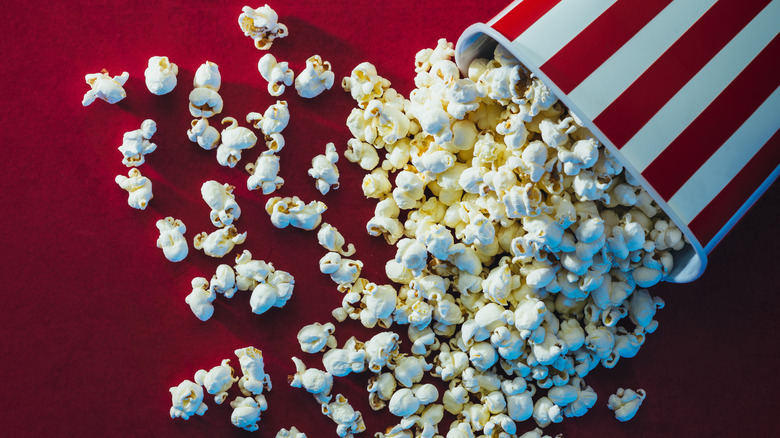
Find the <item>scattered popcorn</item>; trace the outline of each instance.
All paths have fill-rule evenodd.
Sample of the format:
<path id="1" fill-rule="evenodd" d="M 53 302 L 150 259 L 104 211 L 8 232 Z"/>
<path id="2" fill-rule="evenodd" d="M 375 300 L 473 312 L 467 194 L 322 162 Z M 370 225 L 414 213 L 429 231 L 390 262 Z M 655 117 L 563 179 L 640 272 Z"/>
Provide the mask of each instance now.
<path id="1" fill-rule="evenodd" d="M 214 367 L 208 371 L 202 369 L 196 372 L 194 380 L 199 385 L 203 386 L 208 394 L 215 395 L 215 402 L 221 405 L 228 396 L 227 392 L 239 378 L 234 376 L 234 369 L 229 365 L 230 359 L 224 359 L 219 366 Z"/>
<path id="2" fill-rule="evenodd" d="M 258 70 L 263 78 L 268 82 L 267 90 L 271 96 L 279 96 L 283 94 L 286 87 L 293 84 L 294 72 L 288 66 L 288 62 L 278 62 L 272 54 L 268 53 L 261 58 L 258 63 Z"/>
<path id="3" fill-rule="evenodd" d="M 235 195 L 232 193 L 235 187 L 228 184 L 221 184 L 216 181 L 211 180 L 203 183 L 201 189 L 201 196 L 211 209 L 210 214 L 210 221 L 217 227 L 222 227 L 230 225 L 240 217 L 241 210 L 235 200 Z"/>
<path id="4" fill-rule="evenodd" d="M 171 387 L 169 390 L 172 396 L 172 406 L 170 410 L 171 419 L 179 417 L 187 421 L 193 415 L 203 415 L 208 408 L 203 401 L 204 393 L 201 386 L 189 380 L 185 380 L 176 387 Z"/>
<path id="5" fill-rule="evenodd" d="M 253 313 L 260 315 L 272 307 L 283 307 L 290 298 L 292 294 L 294 286 L 294 278 L 287 272 L 280 270 L 276 270 L 268 275 L 265 283 L 258 284 L 254 289 L 250 298 L 250 303 Z"/>
<path id="6" fill-rule="evenodd" d="M 211 279 L 209 285 L 209 289 L 215 293 L 224 295 L 228 299 L 232 297 L 237 290 L 236 275 L 232 267 L 225 264 L 221 264 L 217 267 L 215 275 Z"/>
<path id="7" fill-rule="evenodd" d="M 256 431 L 259 427 L 257 423 L 260 419 L 261 412 L 267 410 L 267 401 L 263 395 L 258 395 L 255 397 L 238 397 L 229 404 L 234 409 L 231 415 L 231 420 L 232 424 L 247 431 L 252 432 Z"/>
<path id="8" fill-rule="evenodd" d="M 250 112 L 246 117 L 247 122 L 263 132 L 266 144 L 270 151 L 274 153 L 281 151 L 285 144 L 284 138 L 281 134 L 282 130 L 287 126 L 290 116 L 287 101 L 278 101 L 274 104 L 269 106 L 263 115 L 256 112 Z"/>
<path id="9" fill-rule="evenodd" d="M 218 65 L 210 61 L 207 61 L 199 66 L 195 73 L 193 81 L 193 85 L 196 89 L 201 87 L 211 89 L 215 91 L 219 91 L 221 84 L 221 74 L 219 71 Z"/>
<path id="10" fill-rule="evenodd" d="M 350 438 L 353 434 L 365 431 L 366 427 L 361 414 L 359 411 L 355 411 L 353 407 L 349 404 L 347 399 L 342 394 L 337 394 L 334 402 L 321 404 L 322 413 L 332 419 L 337 425 L 336 431 L 338 436 Z"/>
<path id="11" fill-rule="evenodd" d="M 127 177 L 120 175 L 116 176 L 115 181 L 120 187 L 128 192 L 128 204 L 133 208 L 144 210 L 147 206 L 149 202 L 153 197 L 152 184 L 150 180 L 142 175 L 140 171 L 136 168 L 131 168 Z"/>
<path id="12" fill-rule="evenodd" d="M 244 6 L 241 13 L 238 18 L 238 22 L 244 35 L 254 39 L 255 47 L 261 50 L 269 50 L 275 38 L 282 38 L 288 35 L 288 30 L 286 26 L 278 22 L 278 15 L 271 7 L 265 5 L 254 10 L 248 6 Z"/>
<path id="13" fill-rule="evenodd" d="M 103 100 L 110 104 L 115 104 L 126 97 L 126 93 L 123 87 L 129 77 L 128 72 L 123 72 L 122 75 L 111 77 L 106 69 L 102 69 L 100 73 L 88 74 L 85 77 L 86 82 L 91 88 L 84 96 L 82 103 L 83 107 L 91 104 L 97 99 Z"/>
<path id="14" fill-rule="evenodd" d="M 346 250 L 344 249 L 345 239 L 337 229 L 328 223 L 323 223 L 320 227 L 317 235 L 319 244 L 324 248 L 332 252 L 336 252 L 344 256 L 349 256 L 355 253 L 354 245 L 350 244 L 348 245 Z"/>
<path id="15" fill-rule="evenodd" d="M 358 278 L 363 265 L 362 261 L 349 259 L 336 252 L 330 252 L 319 260 L 320 271 L 324 274 L 329 274 L 332 280 L 339 285 L 347 285 L 355 282 Z"/>
<path id="16" fill-rule="evenodd" d="M 636 391 L 628 389 L 619 388 L 616 393 L 610 396 L 608 402 L 608 408 L 614 411 L 617 419 L 622 422 L 628 421 L 634 417 L 646 396 L 645 390 L 640 389 Z"/>
<path id="17" fill-rule="evenodd" d="M 162 56 L 154 56 L 149 59 L 147 68 L 144 73 L 146 86 L 152 94 L 159 95 L 163 95 L 172 91 L 175 87 L 177 83 L 178 66 L 169 61 L 168 57 Z"/>
<path id="18" fill-rule="evenodd" d="M 236 244 L 241 244 L 245 241 L 247 233 L 245 232 L 239 234 L 235 226 L 230 225 L 214 231 L 210 234 L 203 232 L 194 237 L 194 246 L 196 250 L 203 250 L 206 255 L 213 257 L 221 258 L 232 250 Z"/>
<path id="19" fill-rule="evenodd" d="M 191 90 L 189 97 L 189 108 L 190 112 L 193 117 L 201 117 L 206 118 L 211 117 L 222 112 L 224 103 L 218 92 L 210 88 L 203 87 L 199 87 Z"/>
<path id="20" fill-rule="evenodd" d="M 236 287 L 240 290 L 244 291 L 254 289 L 258 284 L 266 282 L 268 278 L 275 270 L 272 264 L 259 260 L 252 260 L 252 255 L 250 251 L 244 250 L 240 255 L 236 256 L 235 275 L 236 273 Z"/>
<path id="21" fill-rule="evenodd" d="M 273 197 L 268 200 L 265 207 L 266 211 L 270 216 L 272 224 L 278 228 L 284 228 L 289 225 L 306 230 L 312 230 L 321 224 L 321 214 L 328 208 L 322 201 L 313 201 L 307 204 L 300 200 L 296 195 L 291 198 L 287 197 L 283 198 L 279 197 Z"/>
<path id="22" fill-rule="evenodd" d="M 208 119 L 204 117 L 204 118 L 191 120 L 191 128 L 187 132 L 188 137 L 191 141 L 196 143 L 205 150 L 211 150 L 217 147 L 220 142 L 220 134 L 214 127 L 209 125 Z"/>
<path id="23" fill-rule="evenodd" d="M 145 162 L 145 155 L 154 151 L 157 146 L 149 141 L 156 131 L 157 127 L 156 123 L 152 119 L 147 119 L 142 122 L 140 129 L 124 133 L 123 138 L 123 144 L 117 149 L 122 153 L 123 157 L 122 163 L 128 167 L 135 167 L 139 166 Z"/>
<path id="24" fill-rule="evenodd" d="M 270 151 L 264 151 L 257 159 L 255 163 L 249 163 L 244 167 L 250 176 L 247 181 L 247 188 L 250 190 L 256 190 L 260 189 L 264 195 L 269 194 L 282 187 L 285 180 L 277 175 L 280 169 L 279 158 Z"/>
<path id="25" fill-rule="evenodd" d="M 254 147 L 257 141 L 256 135 L 249 128 L 238 126 L 237 120 L 232 117 L 227 117 L 222 120 L 221 124 L 230 123 L 228 127 L 222 130 L 221 135 L 221 143 L 217 148 L 217 160 L 220 165 L 233 168 L 241 158 L 243 150 L 250 149 Z"/>
<path id="26" fill-rule="evenodd" d="M 296 374 L 287 378 L 292 387 L 302 388 L 313 395 L 319 404 L 328 403 L 331 399 L 330 391 L 333 385 L 333 375 L 327 372 L 313 368 L 307 368 L 299 358 L 293 356 L 292 359 L 296 367 Z"/>
<path id="27" fill-rule="evenodd" d="M 185 299 L 185 301 L 190 307 L 195 316 L 202 321 L 210 319 L 214 312 L 214 308 L 212 304 L 216 297 L 216 293 L 209 287 L 209 283 L 204 277 L 196 277 L 191 281 L 192 291 Z"/>
<path id="28" fill-rule="evenodd" d="M 306 60 L 306 67 L 298 76 L 294 81 L 296 90 L 301 97 L 308 98 L 312 98 L 317 96 L 327 89 L 329 90 L 334 84 L 335 76 L 331 70 L 331 66 L 329 62 L 323 61 L 319 55 L 314 55 Z"/>
<path id="29" fill-rule="evenodd" d="M 288 430 L 283 428 L 276 434 L 275 438 L 306 438 L 306 434 L 301 432 L 294 426 Z"/>
<path id="30" fill-rule="evenodd" d="M 320 352 L 327 348 L 336 348 L 336 338 L 332 335 L 335 330 L 335 326 L 331 323 L 321 324 L 316 322 L 305 326 L 296 335 L 302 351 L 309 353 L 315 353 Z"/>
<path id="31" fill-rule="evenodd" d="M 244 396 L 261 395 L 264 389 L 270 391 L 272 386 L 270 376 L 265 373 L 262 352 L 251 346 L 235 350 L 235 354 L 239 359 L 243 376 L 239 381 L 239 387 Z"/>
<path id="32" fill-rule="evenodd" d="M 328 193 L 331 189 L 339 189 L 339 172 L 336 163 L 339 157 L 334 144 L 331 142 L 326 144 L 326 151 L 324 155 L 317 155 L 312 160 L 312 167 L 308 170 L 308 174 L 316 180 L 316 186 L 319 192 L 324 195 Z"/>
<path id="33" fill-rule="evenodd" d="M 186 231 L 186 226 L 179 220 L 167 216 L 165 219 L 157 220 L 156 225 L 161 235 L 157 238 L 157 247 L 162 249 L 165 256 L 169 261 L 178 262 L 184 259 L 188 253 L 188 245 L 183 235 Z"/>

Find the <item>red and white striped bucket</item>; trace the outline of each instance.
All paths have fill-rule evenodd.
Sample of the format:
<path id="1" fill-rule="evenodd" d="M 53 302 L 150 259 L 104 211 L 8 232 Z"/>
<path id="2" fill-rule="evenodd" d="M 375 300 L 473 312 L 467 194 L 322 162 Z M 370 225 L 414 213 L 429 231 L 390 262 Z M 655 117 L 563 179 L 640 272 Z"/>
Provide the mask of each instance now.
<path id="1" fill-rule="evenodd" d="M 638 176 L 647 190 L 693 244 L 690 250 L 675 257 L 676 267 L 666 281 L 687 282 L 699 278 L 706 265 L 707 255 L 780 173 L 780 0 L 516 0 L 489 22 L 474 24 L 464 31 L 456 46 L 456 62 L 464 74 L 473 58 L 490 56 L 497 43 L 502 45 L 552 89 L 629 171 Z"/>

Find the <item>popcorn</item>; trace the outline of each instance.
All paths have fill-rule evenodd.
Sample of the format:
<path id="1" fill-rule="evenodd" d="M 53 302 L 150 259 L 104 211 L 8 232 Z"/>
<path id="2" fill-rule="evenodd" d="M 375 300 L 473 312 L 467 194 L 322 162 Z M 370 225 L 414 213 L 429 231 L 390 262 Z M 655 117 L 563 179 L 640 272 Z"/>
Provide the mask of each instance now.
<path id="1" fill-rule="evenodd" d="M 339 171 L 335 164 L 339 157 L 334 144 L 331 142 L 326 144 L 326 151 L 324 155 L 317 155 L 312 160 L 312 167 L 308 170 L 308 174 L 316 180 L 316 187 L 321 194 L 325 195 L 332 189 L 339 189 Z"/>
<path id="2" fill-rule="evenodd" d="M 231 423 L 236 426 L 250 432 L 256 431 L 260 427 L 256 424 L 260 419 L 261 412 L 267 410 L 267 403 L 263 395 L 258 395 L 254 398 L 250 397 L 238 397 L 229 404 L 234 409 L 231 415 Z"/>
<path id="3" fill-rule="evenodd" d="M 115 104 L 126 97 L 126 93 L 123 87 L 129 77 L 129 73 L 125 72 L 118 76 L 111 77 L 106 69 L 102 69 L 100 73 L 88 74 L 85 77 L 86 82 L 91 88 L 84 96 L 82 103 L 83 106 L 87 106 L 93 103 L 97 99 L 103 100 L 110 104 Z"/>
<path id="4" fill-rule="evenodd" d="M 200 233 L 194 237 L 194 246 L 196 250 L 203 250 L 206 255 L 213 257 L 221 258 L 232 250 L 236 244 L 241 244 L 245 242 L 247 232 L 239 234 L 234 225 L 230 225 L 219 229 L 209 234 L 205 232 Z"/>
<path id="5" fill-rule="evenodd" d="M 135 167 L 139 166 L 145 162 L 145 155 L 154 151 L 157 146 L 149 141 L 156 131 L 157 127 L 156 123 L 150 119 L 146 119 L 141 123 L 141 128 L 133 131 L 126 132 L 123 136 L 123 144 L 117 149 L 122 153 L 123 157 L 122 163 L 128 167 Z"/>
<path id="6" fill-rule="evenodd" d="M 156 225 L 161 234 L 157 240 L 157 247 L 162 249 L 165 256 L 169 261 L 178 262 L 184 259 L 188 253 L 188 246 L 186 240 L 183 235 L 186 231 L 186 226 L 179 220 L 167 216 L 165 219 L 157 220 Z"/>
<path id="7" fill-rule="evenodd" d="M 192 291 L 185 299 L 185 301 L 190 307 L 195 316 L 202 321 L 210 319 L 214 312 L 214 308 L 212 304 L 216 297 L 216 293 L 209 287 L 209 283 L 204 277 L 196 277 L 191 281 Z"/>
<path id="8" fill-rule="evenodd" d="M 178 385 L 169 389 L 172 396 L 172 406 L 170 410 L 171 419 L 179 417 L 187 421 L 193 415 L 203 415 L 208 408 L 203 401 L 204 394 L 201 386 L 189 380 L 185 380 Z"/>
<path id="9" fill-rule="evenodd" d="M 250 298 L 250 303 L 253 313 L 260 315 L 272 307 L 283 307 L 290 298 L 292 294 L 294 286 L 294 279 L 288 272 L 277 270 L 269 274 L 266 280 L 268 282 L 258 284 L 254 289 Z"/>
<path id="10" fill-rule="evenodd" d="M 282 38 L 288 35 L 288 30 L 286 26 L 278 22 L 278 15 L 271 7 L 265 5 L 255 9 L 248 6 L 244 6 L 241 13 L 238 18 L 238 23 L 245 35 L 253 39 L 256 48 L 260 50 L 268 50 L 271 46 L 276 38 Z"/>
<path id="11" fill-rule="evenodd" d="M 242 372 L 243 375 L 239 381 L 239 387 L 242 393 L 247 396 L 256 395 L 262 395 L 263 389 L 270 390 L 272 386 L 270 376 L 265 373 L 262 352 L 251 346 L 235 350 L 235 354 L 239 359 Z"/>
<path id="12" fill-rule="evenodd" d="M 163 95 L 168 93 L 173 90 L 177 83 L 178 66 L 169 61 L 168 57 L 162 56 L 154 56 L 149 59 L 147 68 L 144 73 L 146 86 L 152 94 L 159 95 Z"/>
<path id="13" fill-rule="evenodd" d="M 314 397 L 320 404 L 327 403 L 331 400 L 330 392 L 333 385 L 333 375 L 329 373 L 313 368 L 307 368 L 299 358 L 293 356 L 292 359 L 296 367 L 296 375 L 287 377 L 291 387 L 303 388 L 314 396 Z"/>
<path id="14" fill-rule="evenodd" d="M 306 434 L 299 431 L 296 427 L 292 426 L 289 430 L 283 428 L 276 434 L 275 438 L 306 438 Z"/>
<path id="15" fill-rule="evenodd" d="M 295 86 L 296 90 L 301 97 L 308 98 L 312 98 L 317 96 L 327 89 L 329 90 L 334 84 L 335 76 L 331 70 L 331 66 L 329 62 L 323 61 L 319 55 L 314 55 L 306 60 L 306 67 L 298 76 L 295 80 Z"/>
<path id="16" fill-rule="evenodd" d="M 266 282 L 268 277 L 276 270 L 272 264 L 259 260 L 252 260 L 252 255 L 250 251 L 245 250 L 235 258 L 236 264 L 234 267 L 236 275 L 236 287 L 240 290 L 244 291 L 255 288 L 258 284 Z"/>
<path id="17" fill-rule="evenodd" d="M 288 62 L 278 62 L 272 54 L 268 53 L 261 58 L 258 63 L 258 69 L 261 75 L 268 83 L 267 89 L 270 96 L 280 96 L 285 90 L 285 86 L 289 86 L 293 84 L 294 72 L 288 66 Z"/>
<path id="18" fill-rule="evenodd" d="M 153 197 L 152 188 L 152 184 L 150 180 L 142 175 L 140 171 L 136 168 L 131 168 L 127 177 L 120 175 L 116 176 L 115 181 L 120 187 L 128 192 L 128 204 L 133 208 L 144 210 L 147 206 L 149 202 Z"/>
<path id="19" fill-rule="evenodd" d="M 353 336 L 345 344 L 343 348 L 334 348 L 327 351 L 322 358 L 323 364 L 327 372 L 338 377 L 346 376 L 351 372 L 359 373 L 365 369 L 365 363 L 366 353 L 363 347 L 363 344 L 358 342 Z"/>
<path id="20" fill-rule="evenodd" d="M 187 132 L 189 140 L 196 143 L 205 150 L 211 150 L 217 147 L 220 142 L 220 135 L 216 128 L 209 125 L 208 119 L 204 117 L 204 118 L 191 120 L 191 128 Z"/>
<path id="21" fill-rule="evenodd" d="M 220 165 L 232 168 L 240 161 L 243 150 L 250 149 L 254 147 L 257 141 L 257 137 L 252 131 L 247 128 L 238 126 L 236 119 L 231 117 L 227 117 L 222 120 L 222 124 L 231 123 L 228 127 L 222 130 L 221 135 L 222 142 L 217 148 L 217 160 Z"/>
<path id="22" fill-rule="evenodd" d="M 307 204 L 300 200 L 297 196 L 283 198 L 279 197 L 270 198 L 267 202 L 265 208 L 270 217 L 272 224 L 278 228 L 284 228 L 289 225 L 306 230 L 312 230 L 321 224 L 321 214 L 328 208 L 322 201 L 313 201 Z"/>
<path id="23" fill-rule="evenodd" d="M 221 184 L 216 181 L 211 180 L 203 183 L 201 189 L 201 196 L 211 209 L 210 215 L 210 219 L 213 224 L 218 227 L 223 227 L 231 224 L 240 217 L 241 210 L 235 200 L 235 196 L 232 192 L 234 187 L 228 184 Z"/>
<path id="24" fill-rule="evenodd" d="M 302 351 L 309 353 L 315 353 L 320 352 L 326 348 L 336 348 L 336 339 L 332 334 L 335 330 L 333 323 L 320 324 L 316 322 L 303 327 L 298 333 L 297 338 Z"/>
<path id="25" fill-rule="evenodd" d="M 609 397 L 608 404 L 608 409 L 615 411 L 615 416 L 619 421 L 624 422 L 633 418 L 644 400 L 646 396 L 645 390 L 640 389 L 635 391 L 628 389 L 618 388 L 615 394 L 613 394 Z"/>
<path id="26" fill-rule="evenodd" d="M 221 73 L 219 72 L 218 65 L 210 61 L 207 61 L 198 67 L 195 73 L 193 81 L 193 85 L 196 89 L 201 87 L 210 89 L 214 91 L 219 91 L 221 84 Z"/>
<path id="27" fill-rule="evenodd" d="M 227 397 L 227 392 L 239 378 L 234 376 L 234 369 L 229 365 L 230 359 L 224 359 L 219 366 L 214 367 L 208 371 L 202 369 L 196 372 L 195 377 L 195 382 L 199 385 L 204 386 L 206 390 L 209 394 L 215 395 L 215 403 L 222 404 Z"/>
<path id="28" fill-rule="evenodd" d="M 266 144 L 270 151 L 274 153 L 281 151 L 285 144 L 284 138 L 280 132 L 287 126 L 290 116 L 287 103 L 286 101 L 277 101 L 276 103 L 268 107 L 263 115 L 256 112 L 250 112 L 246 117 L 247 122 L 252 124 L 257 129 L 261 129 L 265 137 Z"/>
<path id="29" fill-rule="evenodd" d="M 338 253 L 344 256 L 349 256 L 355 253 L 354 245 L 350 244 L 348 245 L 346 250 L 344 249 L 345 241 L 344 237 L 338 231 L 335 227 L 327 223 L 323 223 L 320 227 L 317 236 L 318 242 L 321 246 L 329 251 Z"/>
<path id="30" fill-rule="evenodd" d="M 368 62 L 363 62 L 353 69 L 350 76 L 342 79 L 342 88 L 346 91 L 351 93 L 353 99 L 358 102 L 360 108 L 365 108 L 369 101 L 381 97 L 384 92 L 390 85 L 389 81 L 379 76 L 374 65 Z"/>
<path id="31" fill-rule="evenodd" d="M 393 374 L 389 372 L 373 374 L 369 379 L 367 390 L 369 393 L 369 404 L 373 410 L 378 411 L 386 406 L 386 402 L 390 400 L 396 389 L 396 382 Z"/>
<path id="32" fill-rule="evenodd" d="M 237 289 L 235 272 L 231 266 L 224 264 L 220 264 L 217 268 L 214 276 L 212 276 L 209 286 L 210 290 L 217 294 L 221 294 L 225 296 L 225 298 L 232 298 Z"/>
<path id="33" fill-rule="evenodd" d="M 192 90 L 189 95 L 189 106 L 190 114 L 194 117 L 201 117 L 206 118 L 211 117 L 222 112 L 224 103 L 221 97 L 217 91 L 213 89 L 205 87 L 197 87 Z"/>
<path id="34" fill-rule="evenodd" d="M 279 157 L 268 151 L 264 151 L 257 159 L 255 163 L 249 163 L 244 167 L 250 175 L 247 181 L 247 188 L 250 190 L 256 190 L 260 189 L 264 195 L 272 193 L 284 184 L 284 179 L 278 176 L 278 173 L 280 168 Z"/>
<path id="35" fill-rule="evenodd" d="M 337 394 L 334 402 L 321 404 L 322 413 L 330 418 L 337 424 L 336 432 L 339 437 L 352 437 L 354 433 L 360 433 L 365 431 L 366 427 L 361 414 L 359 411 L 355 411 L 353 407 L 349 404 L 347 399 L 342 394 Z"/>
<path id="36" fill-rule="evenodd" d="M 362 168 L 369 171 L 374 169 L 379 164 L 379 157 L 374 147 L 369 144 L 354 138 L 348 141 L 347 145 L 347 149 L 344 153 L 345 158 L 350 162 L 357 163 Z"/>

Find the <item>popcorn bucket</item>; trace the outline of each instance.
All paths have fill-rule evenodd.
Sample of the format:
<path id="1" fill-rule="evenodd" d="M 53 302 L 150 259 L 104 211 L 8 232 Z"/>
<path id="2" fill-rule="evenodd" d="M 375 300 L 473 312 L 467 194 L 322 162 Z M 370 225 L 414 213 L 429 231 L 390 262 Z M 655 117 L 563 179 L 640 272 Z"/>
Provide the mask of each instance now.
<path id="1" fill-rule="evenodd" d="M 707 255 L 780 174 L 780 77 L 776 69 L 780 58 L 780 0 L 552 0 L 516 0 L 489 22 L 475 24 L 466 29 L 456 44 L 456 62 L 464 74 L 474 58 L 489 58 L 498 43 L 508 50 L 530 71 L 536 74 L 637 179 L 692 243 L 675 256 L 675 269 L 665 280 L 673 282 L 688 282 L 700 277 L 706 265 Z"/>

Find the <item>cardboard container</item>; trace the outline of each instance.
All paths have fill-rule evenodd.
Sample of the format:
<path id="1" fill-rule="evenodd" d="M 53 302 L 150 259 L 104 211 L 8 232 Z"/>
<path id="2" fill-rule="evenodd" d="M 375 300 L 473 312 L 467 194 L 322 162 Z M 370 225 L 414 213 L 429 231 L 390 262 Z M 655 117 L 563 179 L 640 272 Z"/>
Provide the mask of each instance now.
<path id="1" fill-rule="evenodd" d="M 476 23 L 465 30 L 456 45 L 456 62 L 464 75 L 472 59 L 489 58 L 498 43 L 511 52 L 528 69 L 542 80 L 639 181 L 692 243 L 675 256 L 675 269 L 665 280 L 673 282 L 689 282 L 699 277 L 705 269 L 708 254 L 780 173 L 780 36 L 780 0 L 557 0 L 516 0 L 486 24 Z"/>

